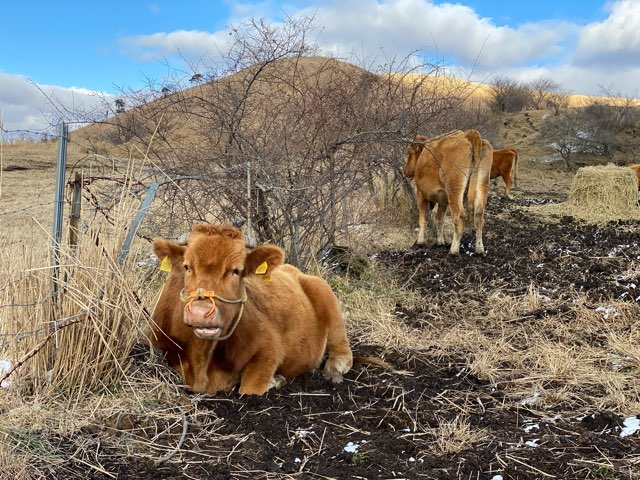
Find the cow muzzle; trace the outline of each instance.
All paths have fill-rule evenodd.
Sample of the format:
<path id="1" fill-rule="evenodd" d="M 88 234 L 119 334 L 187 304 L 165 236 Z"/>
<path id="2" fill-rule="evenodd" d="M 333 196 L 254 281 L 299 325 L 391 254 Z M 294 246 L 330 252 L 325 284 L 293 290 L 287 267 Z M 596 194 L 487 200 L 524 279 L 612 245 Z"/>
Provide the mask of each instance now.
<path id="1" fill-rule="evenodd" d="M 247 297 L 245 292 L 242 298 L 230 300 L 219 296 L 212 290 L 206 290 L 203 288 L 198 288 L 186 294 L 183 288 L 180 292 L 180 299 L 186 304 L 185 308 L 190 316 L 194 316 L 194 301 L 207 300 L 210 302 L 209 308 L 203 312 L 205 307 L 197 303 L 198 307 L 195 316 L 206 319 L 212 316 L 216 310 L 216 300 L 228 304 L 240 304 L 240 310 L 233 322 L 229 332 L 223 336 L 219 336 L 222 332 L 222 327 L 213 325 L 209 326 L 205 325 L 192 325 L 195 335 L 201 338 L 212 340 L 224 340 L 230 337 L 233 333 L 241 317 Z"/>

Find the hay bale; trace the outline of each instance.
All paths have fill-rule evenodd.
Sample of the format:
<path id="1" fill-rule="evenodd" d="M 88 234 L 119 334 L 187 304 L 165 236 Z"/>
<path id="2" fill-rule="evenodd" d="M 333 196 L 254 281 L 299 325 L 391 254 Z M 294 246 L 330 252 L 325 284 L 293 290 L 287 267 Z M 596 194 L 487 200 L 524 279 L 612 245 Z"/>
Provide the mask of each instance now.
<path id="1" fill-rule="evenodd" d="M 575 174 L 567 202 L 558 204 L 549 204 L 529 208 L 543 214 L 570 215 L 591 223 L 600 223 L 615 220 L 640 219 L 638 182 L 635 173 L 630 169 L 609 164 L 580 168 Z"/>

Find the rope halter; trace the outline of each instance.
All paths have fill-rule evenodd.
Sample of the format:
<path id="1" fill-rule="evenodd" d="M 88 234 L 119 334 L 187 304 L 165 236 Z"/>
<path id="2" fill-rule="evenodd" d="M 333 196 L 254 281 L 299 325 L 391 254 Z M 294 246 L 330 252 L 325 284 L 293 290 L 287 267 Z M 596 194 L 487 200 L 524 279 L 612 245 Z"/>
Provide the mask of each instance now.
<path id="1" fill-rule="evenodd" d="M 247 300 L 247 296 L 246 291 L 241 299 L 230 300 L 219 296 L 212 290 L 206 290 L 203 288 L 198 288 L 187 295 L 183 288 L 180 292 L 180 298 L 182 302 L 187 303 L 186 307 L 190 314 L 192 311 L 192 305 L 194 301 L 207 299 L 211 302 L 211 306 L 205 315 L 205 318 L 209 317 L 215 312 L 216 306 L 215 300 L 229 304 L 241 304 L 240 310 L 228 334 L 222 337 L 218 337 L 218 340 L 224 340 L 230 337 L 233 333 L 238 324 L 243 312 L 244 306 Z"/>

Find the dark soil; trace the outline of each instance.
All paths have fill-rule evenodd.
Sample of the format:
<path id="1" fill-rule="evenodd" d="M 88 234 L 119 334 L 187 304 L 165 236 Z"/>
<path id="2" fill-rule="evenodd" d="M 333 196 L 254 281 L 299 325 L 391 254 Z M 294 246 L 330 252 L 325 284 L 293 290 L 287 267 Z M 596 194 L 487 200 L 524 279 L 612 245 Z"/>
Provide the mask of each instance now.
<path id="1" fill-rule="evenodd" d="M 237 395 L 201 396 L 184 391 L 172 407 L 158 407 L 169 418 L 160 426 L 156 418 L 96 419 L 95 425 L 67 438 L 47 438 L 63 461 L 47 468 L 53 478 L 196 478 L 225 479 L 229 478 L 442 479 L 640 479 L 640 432 L 621 439 L 622 418 L 609 411 L 575 412 L 537 411 L 506 399 L 502 391 L 464 371 L 465 358 L 437 358 L 426 352 L 396 352 L 382 346 L 355 345 L 356 355 L 380 355 L 384 349 L 385 359 L 404 374 L 368 365 L 356 365 L 341 385 L 332 385 L 315 372 L 263 397 L 242 398 Z M 403 252 L 381 252 L 374 257 L 385 264 L 411 288 L 442 302 L 464 290 L 480 304 L 495 289 L 524 294 L 532 284 L 551 298 L 568 301 L 577 291 L 596 301 L 615 299 L 640 302 L 640 279 L 623 276 L 633 262 L 640 261 L 639 222 L 613 222 L 603 227 L 581 224 L 566 216 L 553 222 L 515 207 L 532 201 L 513 201 L 492 195 L 487 216 L 484 258 L 472 254 L 472 238 L 466 236 L 460 257 L 450 257 L 444 247 L 422 247 Z M 485 431 L 485 439 L 457 453 L 442 453 L 435 444 L 436 430 L 441 422 L 454 419 L 463 412 L 475 431 Z M 411 311 L 398 304 L 398 317 L 414 326 L 430 327 L 419 311 Z M 179 450 L 163 463 L 153 463 L 179 444 L 185 426 L 187 432 Z M 126 446 L 128 437 L 148 438 L 147 448 Z M 86 466 L 99 464 L 103 472 Z"/>

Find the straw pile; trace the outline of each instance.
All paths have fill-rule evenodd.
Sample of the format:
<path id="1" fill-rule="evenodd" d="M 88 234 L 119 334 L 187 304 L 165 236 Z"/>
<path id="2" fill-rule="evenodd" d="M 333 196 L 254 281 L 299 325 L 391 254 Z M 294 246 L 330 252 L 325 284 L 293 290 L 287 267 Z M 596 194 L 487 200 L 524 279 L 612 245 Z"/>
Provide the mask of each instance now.
<path id="1" fill-rule="evenodd" d="M 582 168 L 577 171 L 573 181 L 567 202 L 528 207 L 537 213 L 555 215 L 569 215 L 591 223 L 601 223 L 613 220 L 623 220 L 640 219 L 640 215 L 638 183 L 635 173 L 629 168 L 607 164 L 609 165 L 590 166 Z"/>

